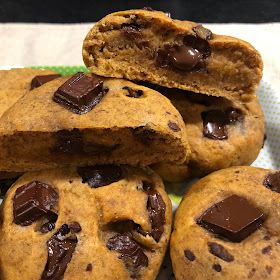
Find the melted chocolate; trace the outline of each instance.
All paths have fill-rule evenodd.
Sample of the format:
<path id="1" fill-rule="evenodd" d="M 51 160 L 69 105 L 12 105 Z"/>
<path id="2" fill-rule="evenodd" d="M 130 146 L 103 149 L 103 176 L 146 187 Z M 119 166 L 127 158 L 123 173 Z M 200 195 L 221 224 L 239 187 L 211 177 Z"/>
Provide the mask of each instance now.
<path id="1" fill-rule="evenodd" d="M 229 197 L 210 207 L 198 220 L 198 224 L 202 226 L 208 230 L 228 239 L 233 242 L 240 242 L 246 238 L 256 230 L 263 223 L 264 219 L 264 215 L 259 209 L 252 205 L 245 199 L 236 195 L 233 195 Z"/>
<path id="2" fill-rule="evenodd" d="M 127 38 L 132 40 L 136 38 L 137 37 L 141 36 L 141 28 L 138 24 L 134 23 L 123 23 L 121 26 L 121 31 Z"/>
<path id="3" fill-rule="evenodd" d="M 120 166 L 112 165 L 96 165 L 94 166 L 78 167 L 78 174 L 82 177 L 83 183 L 87 183 L 91 188 L 96 188 L 108 185 L 114 182 L 115 182 L 119 181 L 122 177 L 122 169 Z"/>
<path id="4" fill-rule="evenodd" d="M 59 280 L 63 279 L 64 274 L 70 262 L 76 246 L 78 241 L 76 236 L 70 236 L 66 237 L 70 231 L 69 227 L 65 223 L 47 242 L 48 256 L 47 263 L 41 277 L 41 280 L 52 280 L 54 279 Z"/>
<path id="5" fill-rule="evenodd" d="M 132 261 L 133 267 L 136 269 L 142 267 L 147 267 L 148 265 L 148 258 L 143 251 L 140 246 L 127 235 L 123 234 L 117 234 L 111 238 L 107 241 L 107 247 L 109 250 L 113 250 L 118 252 L 121 253 L 120 259 L 130 258 Z"/>
<path id="6" fill-rule="evenodd" d="M 220 244 L 213 242 L 211 242 L 208 244 L 210 253 L 223 260 L 227 262 L 231 262 L 234 261 L 234 257 Z"/>
<path id="7" fill-rule="evenodd" d="M 142 96 L 143 95 L 143 91 L 141 90 L 136 91 L 131 88 L 131 87 L 126 86 L 122 88 L 128 91 L 128 95 L 126 95 L 126 96 L 134 98 L 138 98 Z"/>
<path id="8" fill-rule="evenodd" d="M 52 74 L 50 75 L 40 75 L 33 78 L 31 82 L 31 90 L 32 90 L 43 85 L 44 84 L 57 78 L 61 77 L 61 74 Z"/>
<path id="9" fill-rule="evenodd" d="M 84 114 L 90 111 L 101 101 L 105 94 L 103 90 L 103 81 L 99 79 L 95 79 L 91 77 L 86 76 L 83 72 L 79 72 L 73 76 L 58 88 L 58 90 L 54 94 L 53 100 L 59 104 L 63 107 L 77 114 Z"/>
<path id="10" fill-rule="evenodd" d="M 54 189 L 50 185 L 42 183 L 38 181 L 33 181 L 29 183 L 22 186 L 17 189 L 13 198 L 13 207 L 14 223 L 22 226 L 26 226 L 30 225 L 35 221 L 36 221 L 44 215 L 50 213 L 53 208 L 57 203 L 58 199 L 58 195 Z"/>
<path id="11" fill-rule="evenodd" d="M 203 122 L 203 135 L 208 138 L 215 140 L 224 140 L 228 139 L 228 131 L 226 125 L 227 125 L 233 122 L 242 122 L 244 118 L 244 116 L 240 110 L 239 109 L 231 108 L 227 108 L 226 110 L 222 110 L 216 109 L 202 112 L 201 114 Z"/>
<path id="12" fill-rule="evenodd" d="M 269 189 L 275 192 L 280 193 L 280 172 L 276 172 L 276 173 L 269 174 L 265 180 L 264 179 L 263 185 Z"/>

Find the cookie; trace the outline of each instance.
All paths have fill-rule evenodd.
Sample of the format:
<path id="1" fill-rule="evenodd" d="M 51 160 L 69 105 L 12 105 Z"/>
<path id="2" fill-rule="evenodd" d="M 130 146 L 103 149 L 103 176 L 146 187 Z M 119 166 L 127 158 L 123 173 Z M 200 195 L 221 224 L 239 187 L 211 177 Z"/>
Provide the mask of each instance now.
<path id="1" fill-rule="evenodd" d="M 170 245 L 172 264 L 177 280 L 188 279 L 202 280 L 207 279 L 225 279 L 229 280 L 238 279 L 279 279 L 280 271 L 279 265 L 280 247 L 279 225 L 280 185 L 280 172 L 253 167 L 232 167 L 215 172 L 205 177 L 194 184 L 185 195 L 177 211 Z"/>
<path id="2" fill-rule="evenodd" d="M 249 102 L 255 98 L 254 93 L 257 89 L 262 76 L 263 63 L 260 54 L 248 43 L 236 38 L 214 34 L 203 26 L 193 22 L 176 20 L 161 12 L 141 9 L 118 12 L 108 15 L 95 24 L 88 33 L 83 44 L 83 57 L 85 65 L 94 73 L 102 76 L 124 78 L 131 80 L 144 80 L 152 83 L 171 88 L 178 88 L 208 95 L 227 97 L 229 99 L 241 102 Z"/>
<path id="3" fill-rule="evenodd" d="M 172 182 L 180 182 L 189 178 L 202 177 L 215 171 L 233 166 L 245 165 L 251 165 L 257 157 L 263 145 L 265 127 L 263 111 L 257 99 L 249 103 L 242 104 L 228 100 L 224 98 L 208 96 L 176 89 L 171 89 L 160 87 L 156 87 L 157 90 L 167 96 L 182 115 L 185 123 L 191 152 L 187 163 L 181 164 L 170 164 L 162 163 L 154 165 L 153 168 L 164 180 Z"/>
<path id="4" fill-rule="evenodd" d="M 0 248 L 0 276 L 2 280 L 9 279 L 65 279 L 155 279 L 166 251 L 171 231 L 172 208 L 170 200 L 165 192 L 163 183 L 158 175 L 148 168 L 143 170 L 126 166 L 104 165 L 92 166 L 25 173 L 12 187 L 6 195 L 1 211 Z"/>
<path id="5" fill-rule="evenodd" d="M 145 166 L 159 161 L 184 162 L 188 154 L 188 146 L 185 126 L 182 118 L 177 110 L 166 97 L 155 91 L 121 79 L 102 79 L 87 76 L 80 72 L 73 76 L 57 79 L 29 92 L 4 114 L 0 120 L 0 170 L 9 171 L 30 171 L 54 168 L 58 167 L 109 163 L 139 165 Z"/>
<path id="6" fill-rule="evenodd" d="M 50 70 L 46 70 L 26 68 L 20 68 L 22 69 L 0 70 L 0 118 L 7 109 L 8 109 L 19 99 L 29 91 L 57 77 L 62 76 L 54 71 Z M 6 179 L 18 177 L 22 173 L 10 172 L 0 172 L 0 179 Z M 2 188 L 2 182 L 0 185 L 0 191 Z"/>
<path id="7" fill-rule="evenodd" d="M 46 70 L 26 68 L 20 68 L 22 69 L 0 70 L 0 116 L 2 116 L 4 112 L 8 109 L 19 99 L 29 91 L 37 86 L 41 83 L 45 81 L 47 77 L 55 77 L 62 76 L 54 71 L 50 70 Z"/>

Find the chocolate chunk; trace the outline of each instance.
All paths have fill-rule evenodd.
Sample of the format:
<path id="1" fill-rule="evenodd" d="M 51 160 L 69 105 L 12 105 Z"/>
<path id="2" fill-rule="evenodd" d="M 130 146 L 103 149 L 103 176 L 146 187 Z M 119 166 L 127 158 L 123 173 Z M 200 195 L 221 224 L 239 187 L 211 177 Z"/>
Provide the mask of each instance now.
<path id="1" fill-rule="evenodd" d="M 177 132 L 181 131 L 180 127 L 175 123 L 170 121 L 169 120 L 168 127 L 175 132 Z"/>
<path id="2" fill-rule="evenodd" d="M 71 154 L 79 154 L 84 152 L 84 145 L 82 137 L 82 132 L 78 129 L 74 128 L 76 129 L 70 130 L 61 130 L 55 133 L 56 142 L 54 152 L 68 153 Z"/>
<path id="3" fill-rule="evenodd" d="M 79 72 L 73 76 L 58 88 L 58 89 L 54 94 L 54 98 L 53 100 L 62 106 L 71 111 L 77 114 L 83 114 L 87 113 L 93 109 L 101 100 L 105 94 L 103 90 L 103 81 L 99 79 L 95 79 L 91 77 L 86 76 L 84 72 Z"/>
<path id="4" fill-rule="evenodd" d="M 273 249 L 272 248 L 271 246 L 268 246 L 262 249 L 262 254 L 266 254 Z"/>
<path id="5" fill-rule="evenodd" d="M 127 235 L 123 234 L 117 234 L 111 238 L 107 241 L 107 247 L 109 250 L 113 250 L 118 252 L 121 253 L 120 259 L 126 258 L 130 258 L 134 267 L 134 268 L 147 267 L 148 265 L 148 258 L 143 251 L 140 246 Z"/>
<path id="6" fill-rule="evenodd" d="M 249 279 L 252 278 L 256 271 L 255 267 L 254 269 L 253 267 L 252 269 L 249 273 L 248 277 Z"/>
<path id="7" fill-rule="evenodd" d="M 234 261 L 234 257 L 220 244 L 213 242 L 209 242 L 211 243 L 208 243 L 210 253 L 223 260 L 227 262 L 231 262 Z"/>
<path id="8" fill-rule="evenodd" d="M 137 98 L 141 97 L 143 95 L 143 91 L 141 90 L 136 91 L 131 88 L 131 87 L 126 86 L 122 88 L 128 91 L 128 95 L 127 95 L 128 97 Z"/>
<path id="9" fill-rule="evenodd" d="M 240 242 L 246 238 L 251 234 L 263 223 L 264 219 L 264 215 L 259 209 L 252 205 L 245 199 L 236 195 L 233 195 L 229 197 L 212 206 L 207 210 L 202 215 L 198 220 L 198 224 L 202 226 L 208 230 L 228 239 L 233 242 Z"/>
<path id="10" fill-rule="evenodd" d="M 215 271 L 220 272 L 222 271 L 220 270 L 222 270 L 220 265 L 218 264 L 214 264 L 212 267 Z"/>
<path id="11" fill-rule="evenodd" d="M 66 237 L 70 231 L 69 227 L 65 223 L 47 242 L 48 256 L 47 263 L 41 277 L 41 280 L 48 280 L 55 279 L 59 280 L 63 279 L 64 274 L 70 262 L 76 246 L 78 241 L 76 236 L 70 236 Z"/>
<path id="12" fill-rule="evenodd" d="M 265 236 L 263 239 L 267 241 L 271 239 L 270 236 Z"/>
<path id="13" fill-rule="evenodd" d="M 156 131 L 151 129 L 146 128 L 143 126 L 142 126 L 134 129 L 134 135 L 145 145 L 150 145 L 153 141 L 156 135 Z"/>
<path id="14" fill-rule="evenodd" d="M 53 74 L 49 75 L 40 75 L 33 78 L 31 82 L 31 90 L 33 90 L 33 89 L 41 86 L 46 83 L 55 79 L 61 77 L 61 74 Z"/>
<path id="15" fill-rule="evenodd" d="M 166 221 L 165 218 L 166 205 L 162 198 L 162 197 L 159 192 L 155 189 L 152 183 L 144 181 L 143 184 L 143 190 L 148 196 L 147 205 L 147 209 L 148 213 L 151 223 L 152 230 L 149 232 L 145 231 L 139 227 L 136 230 L 140 233 L 144 235 L 148 235 L 152 236 L 155 240 L 157 242 L 158 242 L 164 230 L 164 225 Z"/>
<path id="16" fill-rule="evenodd" d="M 265 267 L 268 274 L 269 275 L 271 275 L 272 269 L 272 267 L 271 266 L 267 266 Z"/>
<path id="17" fill-rule="evenodd" d="M 44 234 L 48 233 L 48 232 L 53 230 L 54 228 L 55 230 L 56 219 L 54 220 L 49 221 L 44 224 L 43 225 L 40 230 L 41 233 Z"/>
<path id="18" fill-rule="evenodd" d="M 172 45 L 169 44 L 165 44 L 164 46 L 157 51 L 157 55 L 156 60 L 157 64 L 161 67 L 168 67 L 172 66 L 177 69 L 184 71 L 189 71 L 195 68 L 196 64 L 202 59 L 202 55 L 198 50 L 188 46 L 176 44 Z"/>
<path id="19" fill-rule="evenodd" d="M 17 189 L 13 198 L 13 208 L 14 222 L 19 225 L 24 226 L 30 225 L 44 215 L 51 212 L 50 210 L 57 204 L 58 199 L 58 195 L 54 189 L 50 185 L 42 183 L 38 181 L 33 181 L 29 183 L 22 186 Z"/>
<path id="20" fill-rule="evenodd" d="M 121 26 L 121 31 L 124 35 L 126 37 L 131 40 L 135 39 L 136 37 L 140 37 L 141 35 L 141 29 L 140 25 L 139 25 L 135 23 L 123 23 Z"/>
<path id="21" fill-rule="evenodd" d="M 265 180 L 264 179 L 263 185 L 269 189 L 275 192 L 280 193 L 280 172 L 278 171 L 279 172 L 269 174 Z"/>
<path id="22" fill-rule="evenodd" d="M 144 7 L 141 9 L 148 11 L 156 11 L 150 7 Z"/>
<path id="23" fill-rule="evenodd" d="M 192 29 L 196 34 L 197 36 L 198 37 L 205 40 L 210 40 L 214 37 L 213 36 L 212 32 L 208 29 L 204 27 L 200 24 L 198 25 Z"/>
<path id="24" fill-rule="evenodd" d="M 69 228 L 71 233 L 79 233 L 82 229 L 79 223 L 75 222 L 71 224 L 70 223 Z"/>
<path id="25" fill-rule="evenodd" d="M 90 262 L 87 266 L 86 271 L 92 271 L 92 264 Z"/>
<path id="26" fill-rule="evenodd" d="M 184 250 L 184 254 L 185 256 L 189 261 L 193 262 L 196 258 L 192 251 L 188 250 Z"/>
<path id="27" fill-rule="evenodd" d="M 82 177 L 83 183 L 87 183 L 91 188 L 96 188 L 108 185 L 114 182 L 115 182 L 119 181 L 122 177 L 122 169 L 120 166 L 112 165 L 96 165 L 94 166 L 78 167 L 78 174 Z"/>
<path id="28" fill-rule="evenodd" d="M 242 113 L 239 109 L 231 108 L 227 108 L 225 111 L 217 109 L 202 112 L 201 114 L 203 122 L 203 134 L 204 136 L 214 140 L 223 140 L 228 139 L 228 133 L 226 125 L 227 125 L 233 122 L 241 122 L 244 118 L 243 114 Z"/>

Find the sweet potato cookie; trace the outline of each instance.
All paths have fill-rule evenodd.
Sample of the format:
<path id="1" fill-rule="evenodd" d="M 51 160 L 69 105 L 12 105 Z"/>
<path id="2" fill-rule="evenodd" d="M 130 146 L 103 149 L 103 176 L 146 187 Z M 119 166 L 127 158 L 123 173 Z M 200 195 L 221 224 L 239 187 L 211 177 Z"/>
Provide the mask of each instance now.
<path id="1" fill-rule="evenodd" d="M 263 145 L 265 128 L 264 117 L 261 107 L 257 99 L 249 103 L 242 104 L 219 97 L 213 97 L 175 89 L 171 89 L 160 87 L 156 87 L 156 89 L 170 99 L 173 104 L 181 114 L 185 123 L 191 152 L 187 163 L 183 164 L 170 164 L 162 163 L 154 165 L 153 168 L 164 180 L 172 182 L 180 182 L 192 177 L 202 177 L 217 170 L 233 166 L 246 165 L 251 165 L 258 155 Z"/>
<path id="2" fill-rule="evenodd" d="M 9 171 L 29 171 L 68 166 L 111 163 L 138 165 L 148 165 L 159 161 L 184 162 L 188 153 L 188 146 L 185 126 L 182 118 L 177 110 L 166 97 L 155 91 L 120 79 L 107 79 L 103 80 L 89 77 L 80 72 L 71 77 L 64 77 L 57 79 L 29 92 L 8 110 L 0 120 L 0 170 Z"/>
<path id="3" fill-rule="evenodd" d="M 8 192 L 1 210 L 0 249 L 0 276 L 1 280 L 38 279 L 44 280 L 51 279 L 144 279 L 155 279 L 168 246 L 171 230 L 172 207 L 160 177 L 149 169 L 142 170 L 125 166 L 104 165 L 92 166 L 26 173 L 18 180 Z"/>
<path id="4" fill-rule="evenodd" d="M 233 37 L 217 35 L 197 23 L 172 19 L 162 12 L 141 9 L 118 12 L 108 15 L 95 24 L 86 36 L 83 46 L 83 57 L 85 65 L 94 73 L 102 76 L 124 78 L 131 80 L 144 80 L 152 83 L 171 88 L 178 88 L 204 94 L 225 97 L 240 102 L 248 102 L 254 100 L 254 93 L 257 89 L 262 75 L 263 64 L 260 54 L 248 43 Z"/>
<path id="5" fill-rule="evenodd" d="M 280 227 L 279 218 L 280 196 L 280 172 L 251 167 L 233 167 L 212 173 L 195 183 L 185 195 L 176 213 L 174 229 L 171 239 L 171 253 L 172 263 L 177 280 L 188 279 L 188 280 L 221 279 L 233 280 L 238 279 L 279 279 L 280 271 L 279 265 L 280 255 Z"/>

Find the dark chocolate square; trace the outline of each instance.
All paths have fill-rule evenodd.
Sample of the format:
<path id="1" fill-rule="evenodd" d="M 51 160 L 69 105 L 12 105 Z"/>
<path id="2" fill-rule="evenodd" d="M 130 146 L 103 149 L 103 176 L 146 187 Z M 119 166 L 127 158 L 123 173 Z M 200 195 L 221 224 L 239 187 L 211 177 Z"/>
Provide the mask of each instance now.
<path id="1" fill-rule="evenodd" d="M 41 75 L 34 77 L 32 81 L 31 82 L 31 90 L 33 90 L 35 88 L 39 87 L 44 84 L 57 78 L 61 77 L 61 74 L 52 74 L 50 75 Z"/>
<path id="2" fill-rule="evenodd" d="M 87 113 L 93 109 L 101 100 L 104 97 L 105 93 L 103 90 L 103 81 L 99 79 L 95 79 L 91 77 L 86 76 L 83 72 L 79 72 L 73 76 L 58 88 L 58 89 L 54 94 L 54 101 L 69 110 L 77 114 L 83 114 Z"/>
<path id="3" fill-rule="evenodd" d="M 264 214 L 257 208 L 251 204 L 245 199 L 237 195 L 233 195 L 229 197 L 212 206 L 205 212 L 202 215 L 198 220 L 198 224 L 199 224 L 208 230 L 228 239 L 233 242 L 240 242 L 246 238 L 251 234 L 263 223 L 264 219 Z"/>

